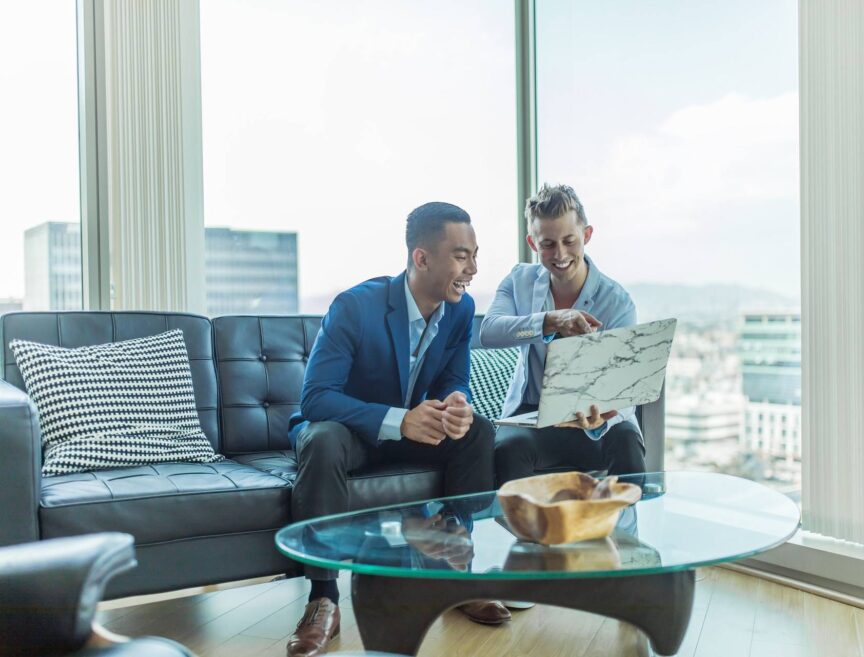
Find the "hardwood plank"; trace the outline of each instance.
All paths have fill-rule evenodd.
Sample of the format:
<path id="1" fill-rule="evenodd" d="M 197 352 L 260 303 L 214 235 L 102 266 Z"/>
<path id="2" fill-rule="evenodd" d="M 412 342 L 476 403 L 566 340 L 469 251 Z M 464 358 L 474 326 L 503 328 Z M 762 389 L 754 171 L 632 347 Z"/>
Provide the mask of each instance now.
<path id="1" fill-rule="evenodd" d="M 254 657 L 259 655 L 264 651 L 272 646 L 274 642 L 272 640 L 263 638 L 250 636 L 243 634 L 238 634 L 211 650 L 205 653 L 199 653 L 199 657 L 236 657 L 240 656 L 245 657 Z M 279 655 L 284 657 L 285 653 L 285 646 L 281 644 Z"/>
<path id="2" fill-rule="evenodd" d="M 697 579 L 693 616 L 678 657 L 730 656 L 750 657 L 863 657 L 864 610 L 725 569 L 713 568 L 702 571 Z M 287 640 L 306 604 L 309 584 L 298 578 L 138 606 L 119 617 L 119 609 L 99 614 L 132 635 L 155 634 L 180 640 L 203 657 L 247 656 L 252 657 L 284 657 Z M 645 657 L 648 645 L 641 633 L 624 623 L 568 609 L 539 605 L 532 609 L 515 612 L 511 624 L 492 628 L 474 624 L 456 609 L 446 613 L 433 624 L 421 648 L 420 657 L 514 657 Z M 344 574 L 340 577 L 342 632 L 331 644 L 331 652 L 363 649 L 350 596 L 350 579 Z M 398 631 L 398 619 L 394 619 L 394 631 Z"/>
<path id="3" fill-rule="evenodd" d="M 749 655 L 752 642 L 756 611 L 756 592 L 758 583 L 755 578 L 739 574 L 729 570 L 715 569 L 713 590 L 694 654 L 695 657 L 727 657 L 731 655 L 742 657 Z"/>
<path id="4" fill-rule="evenodd" d="M 853 611 L 856 627 L 857 644 L 859 649 L 859 657 L 864 657 L 864 610 L 859 608 Z"/>
<path id="5" fill-rule="evenodd" d="M 102 623 L 110 631 L 125 635 L 136 636 L 167 632 L 176 622 L 188 623 L 194 621 L 198 614 L 196 608 L 209 600 L 214 594 L 203 594 L 184 598 L 174 598 L 159 602 L 154 602 L 126 609 L 127 613 L 114 615 L 114 610 L 109 610 L 97 612 L 97 621 Z M 236 589 L 238 597 L 246 597 L 252 594 L 251 590 Z"/>
<path id="6" fill-rule="evenodd" d="M 701 632 L 704 625 L 714 588 L 716 568 L 699 569 L 697 573 L 694 600 L 694 605 L 689 626 L 684 638 L 677 657 L 694 657 Z"/>
<path id="7" fill-rule="evenodd" d="M 859 657 L 860 653 L 855 618 L 856 608 L 818 596 L 799 592 L 801 596 L 806 596 L 807 602 L 803 606 L 803 616 L 808 648 L 816 654 L 834 657 Z"/>
<path id="8" fill-rule="evenodd" d="M 194 652 L 204 657 L 230 639 L 258 623 L 263 618 L 291 603 L 303 601 L 299 607 L 301 614 L 305 601 L 305 594 L 303 590 L 303 583 L 290 580 L 283 580 L 254 597 L 211 620 L 203 625 L 177 637 L 178 641 L 185 644 Z M 230 593 L 226 591 L 217 595 Z"/>
<path id="9" fill-rule="evenodd" d="M 207 593 L 184 598 L 176 598 L 140 606 L 136 615 L 127 615 L 107 623 L 106 628 L 112 631 L 129 636 L 158 635 L 181 641 L 221 616 L 259 596 L 278 585 L 291 581 L 291 586 L 296 587 L 296 583 L 290 579 L 277 582 L 270 582 L 239 588 L 231 588 L 212 593 Z"/>
<path id="10" fill-rule="evenodd" d="M 791 588 L 779 586 L 766 580 L 758 580 L 757 585 L 757 611 L 754 626 L 753 642 L 760 652 L 771 651 L 766 646 L 781 646 L 791 649 L 798 646 L 808 646 L 807 628 L 804 616 L 804 604 L 808 594 Z"/>
<path id="11" fill-rule="evenodd" d="M 648 641 L 644 634 L 629 624 L 611 619 L 603 619 L 602 625 L 584 653 L 582 653 L 583 657 L 606 657 L 613 655 L 640 657 L 644 655 L 649 655 Z"/>

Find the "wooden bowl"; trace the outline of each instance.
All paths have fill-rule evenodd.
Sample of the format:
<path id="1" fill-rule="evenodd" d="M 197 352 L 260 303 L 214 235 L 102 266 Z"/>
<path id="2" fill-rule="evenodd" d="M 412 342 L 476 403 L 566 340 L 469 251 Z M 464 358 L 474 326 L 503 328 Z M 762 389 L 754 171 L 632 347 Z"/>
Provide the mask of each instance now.
<path id="1" fill-rule="evenodd" d="M 640 500 L 641 488 L 637 485 L 618 482 L 614 476 L 599 480 L 580 472 L 570 472 L 535 476 L 511 481 L 502 486 L 497 494 L 510 528 L 520 539 L 550 545 L 602 538 L 611 534 L 618 520 L 621 509 Z"/>

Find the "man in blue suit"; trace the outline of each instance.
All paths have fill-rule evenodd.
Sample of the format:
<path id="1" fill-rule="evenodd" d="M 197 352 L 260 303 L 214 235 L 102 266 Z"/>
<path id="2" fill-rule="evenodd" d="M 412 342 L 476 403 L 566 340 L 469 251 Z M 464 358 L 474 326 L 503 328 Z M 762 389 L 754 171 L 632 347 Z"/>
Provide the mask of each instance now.
<path id="1" fill-rule="evenodd" d="M 350 510 L 347 473 L 374 463 L 407 463 L 440 464 L 444 470 L 445 495 L 452 496 L 494 489 L 493 428 L 485 418 L 473 415 L 469 389 L 469 350 L 475 303 L 465 291 L 476 272 L 477 243 L 468 213 L 454 205 L 437 202 L 420 206 L 408 215 L 406 236 L 409 258 L 407 270 L 398 276 L 371 279 L 338 295 L 324 318 L 307 365 L 301 399 L 301 411 L 294 428 L 299 469 L 292 495 L 292 518 L 301 520 Z M 306 566 L 306 574 L 313 582 L 306 611 L 288 645 L 288 657 L 320 655 L 339 626 L 338 592 L 335 572 Z M 508 620 L 509 611 L 498 603 L 473 603 L 463 610 L 475 620 L 494 624 Z"/>
<path id="2" fill-rule="evenodd" d="M 585 246 L 593 236 L 593 227 L 589 225 L 582 205 L 571 186 L 544 186 L 525 204 L 529 246 L 538 254 L 539 264 L 519 264 L 502 282 L 480 328 L 480 342 L 483 347 L 520 347 L 521 352 L 502 410 L 502 417 L 537 411 L 548 343 L 557 337 L 566 337 L 636 324 L 636 308 L 630 296 L 622 286 L 602 273 L 585 253 Z M 537 469 L 568 467 L 581 470 L 606 470 L 611 474 L 637 473 L 645 470 L 645 446 L 633 407 L 601 414 L 596 406 L 592 406 L 590 415 L 578 414 L 575 421 L 542 429 L 501 426 L 496 437 L 495 461 L 498 484 L 533 475 Z"/>

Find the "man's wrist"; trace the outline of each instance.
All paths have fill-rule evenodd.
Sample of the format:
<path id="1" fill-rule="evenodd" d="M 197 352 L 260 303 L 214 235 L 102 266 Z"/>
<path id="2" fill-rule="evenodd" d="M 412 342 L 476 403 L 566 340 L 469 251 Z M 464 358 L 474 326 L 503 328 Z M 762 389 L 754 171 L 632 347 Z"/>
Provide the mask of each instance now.
<path id="1" fill-rule="evenodd" d="M 550 335 L 554 335 L 557 331 L 557 327 L 554 321 L 549 312 L 545 312 L 543 323 L 542 332 L 544 336 Z"/>

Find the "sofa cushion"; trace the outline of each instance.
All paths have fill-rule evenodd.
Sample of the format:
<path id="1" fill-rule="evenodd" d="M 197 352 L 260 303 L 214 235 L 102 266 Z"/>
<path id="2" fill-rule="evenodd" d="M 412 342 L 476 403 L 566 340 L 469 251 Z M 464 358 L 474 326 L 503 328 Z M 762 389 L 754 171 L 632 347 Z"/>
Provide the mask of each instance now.
<path id="1" fill-rule="evenodd" d="M 210 464 L 164 464 L 63 475 L 43 479 L 40 514 L 42 539 L 101 531 L 119 531 L 131 533 L 139 545 L 195 537 L 278 529 L 289 522 L 291 485 L 289 481 L 250 466 L 228 460 Z"/>
<path id="2" fill-rule="evenodd" d="M 475 412 L 491 420 L 499 419 L 504 400 L 520 353 L 517 348 L 494 349 L 472 348 L 470 358 L 470 386 L 473 404 Z"/>
<path id="3" fill-rule="evenodd" d="M 443 472 L 433 466 L 398 464 L 379 464 L 349 473 L 348 479 L 349 499 L 349 509 L 353 510 L 422 500 L 441 496 L 443 488 Z M 294 482 L 297 472 L 296 454 L 288 449 L 235 456 L 235 461 L 253 466 L 288 482 Z"/>
<path id="4" fill-rule="evenodd" d="M 38 409 L 44 450 L 43 474 L 47 476 L 116 467 L 123 467 L 164 462 L 211 462 L 220 460 L 202 431 L 197 414 L 188 355 L 181 330 L 175 329 L 154 336 L 71 349 L 22 340 L 9 343 L 30 395 Z"/>

